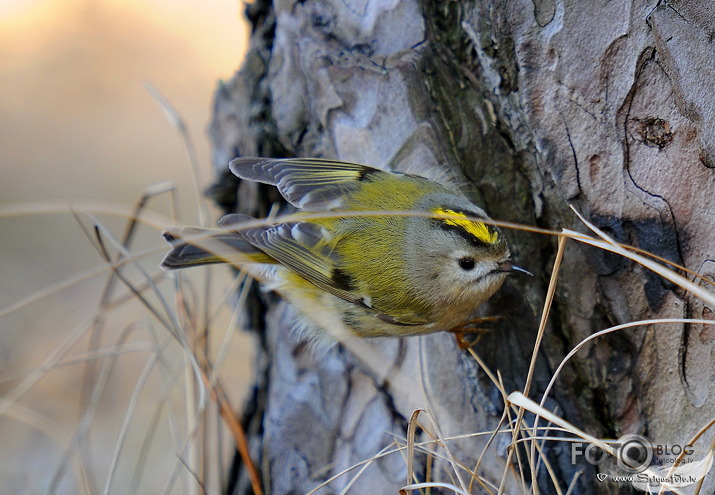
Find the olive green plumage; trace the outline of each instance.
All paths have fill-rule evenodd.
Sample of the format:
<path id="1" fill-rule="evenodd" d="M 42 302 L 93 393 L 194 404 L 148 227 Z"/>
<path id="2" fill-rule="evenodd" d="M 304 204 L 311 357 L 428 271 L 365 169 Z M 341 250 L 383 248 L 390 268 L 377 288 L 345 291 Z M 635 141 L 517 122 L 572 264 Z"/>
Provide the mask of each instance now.
<path id="1" fill-rule="evenodd" d="M 275 185 L 286 200 L 304 212 L 332 212 L 324 218 L 314 218 L 275 225 L 246 227 L 254 219 L 241 215 L 228 215 L 221 219 L 222 232 L 188 228 L 163 234 L 175 246 L 161 265 L 170 269 L 209 263 L 231 262 L 270 276 L 270 286 L 292 302 L 301 315 L 301 324 L 319 338 L 339 325 L 360 336 L 405 336 L 452 329 L 467 320 L 474 309 L 492 295 L 502 284 L 508 272 L 524 271 L 510 263 L 507 243 L 499 229 L 480 220 L 488 220 L 486 213 L 461 195 L 423 177 L 383 171 L 362 165 L 324 159 L 287 159 L 239 158 L 231 162 L 230 170 L 240 178 Z"/>

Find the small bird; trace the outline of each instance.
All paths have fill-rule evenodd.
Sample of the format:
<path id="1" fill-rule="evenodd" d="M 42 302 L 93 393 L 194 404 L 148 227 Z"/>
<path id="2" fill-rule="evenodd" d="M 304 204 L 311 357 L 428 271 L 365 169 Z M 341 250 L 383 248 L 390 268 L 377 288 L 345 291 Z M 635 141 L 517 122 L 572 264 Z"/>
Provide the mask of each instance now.
<path id="1" fill-rule="evenodd" d="M 174 246 L 161 263 L 164 269 L 175 269 L 211 263 L 231 263 L 269 280 L 269 288 L 276 290 L 298 310 L 300 326 L 316 340 L 333 331 L 333 322 L 360 337 L 401 336 L 419 335 L 443 330 L 456 331 L 469 320 L 471 313 L 498 290 L 509 273 L 527 271 L 511 263 L 508 245 L 500 229 L 487 223 L 490 219 L 483 210 L 462 196 L 431 180 L 415 175 L 384 171 L 363 165 L 327 159 L 303 159 L 237 158 L 230 162 L 230 170 L 241 179 L 274 185 L 290 204 L 314 217 L 277 224 L 257 226 L 255 219 L 241 214 L 228 214 L 219 221 L 222 230 L 187 228 L 163 232 L 164 238 Z M 322 211 L 325 217 L 313 218 Z"/>

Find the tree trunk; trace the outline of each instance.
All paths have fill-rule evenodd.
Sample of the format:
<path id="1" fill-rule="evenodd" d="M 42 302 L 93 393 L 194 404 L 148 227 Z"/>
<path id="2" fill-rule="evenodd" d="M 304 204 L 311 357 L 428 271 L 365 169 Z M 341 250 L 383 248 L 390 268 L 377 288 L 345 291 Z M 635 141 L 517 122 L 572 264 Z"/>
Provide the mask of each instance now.
<path id="1" fill-rule="evenodd" d="M 714 9 L 697 1 L 615 1 L 595 3 L 541 0 L 419 2 L 412 0 L 374 2 L 350 0 L 255 1 L 247 10 L 254 29 L 249 53 L 241 71 L 218 90 L 212 131 L 216 167 L 223 179 L 213 188 L 214 198 L 227 209 L 264 216 L 277 193 L 261 185 L 237 183 L 226 170 L 233 156 L 324 156 L 464 183 L 468 194 L 495 219 L 552 229 L 586 230 L 569 208 L 569 204 L 612 237 L 682 265 L 710 280 L 715 280 L 715 104 Z M 244 416 L 268 493 L 305 493 L 347 468 L 375 456 L 393 442 L 404 444 L 407 421 L 415 408 L 429 409 L 442 437 L 496 430 L 505 406 L 503 397 L 470 355 L 457 349 L 452 335 L 437 334 L 419 338 L 369 340 L 321 354 L 306 348 L 291 330 L 291 310 L 273 296 L 257 295 L 252 321 L 260 335 L 255 394 Z M 715 404 L 714 327 L 673 323 L 628 328 L 599 338 L 577 353 L 561 374 L 546 407 L 587 432 L 605 439 L 638 432 L 658 444 L 684 444 L 711 419 Z M 538 402 L 555 368 L 573 347 L 596 331 L 622 323 L 651 318 L 712 318 L 712 310 L 697 298 L 626 259 L 569 240 L 547 329 L 529 395 Z M 556 237 L 507 229 L 514 260 L 535 274 L 533 279 L 513 277 L 479 313 L 505 316 L 491 331 L 481 336 L 475 350 L 491 370 L 500 373 L 507 393 L 524 388 L 557 243 Z M 629 485 L 595 480 L 600 468 L 573 456 L 568 442 L 548 441 L 543 451 L 564 491 L 581 469 L 573 493 L 630 493 Z M 405 452 L 377 458 L 354 481 L 350 493 L 394 493 L 406 483 Z M 501 435 L 493 441 L 476 474 L 498 487 L 512 436 Z M 489 437 L 468 437 L 448 444 L 455 460 L 473 469 Z M 460 485 L 448 463 L 415 454 L 417 478 L 423 481 L 429 464 L 430 479 Z M 319 493 L 339 493 L 363 466 L 337 478 Z M 535 481 L 544 493 L 554 493 L 553 481 L 543 468 Z M 515 469 L 507 477 L 507 493 L 522 493 Z M 240 475 L 233 493 L 247 493 L 246 482 Z M 715 492 L 712 474 L 700 493 Z M 696 445 L 707 447 L 713 436 L 709 431 Z M 485 491 L 475 482 L 473 493 Z M 424 416 L 420 422 L 435 431 Z"/>

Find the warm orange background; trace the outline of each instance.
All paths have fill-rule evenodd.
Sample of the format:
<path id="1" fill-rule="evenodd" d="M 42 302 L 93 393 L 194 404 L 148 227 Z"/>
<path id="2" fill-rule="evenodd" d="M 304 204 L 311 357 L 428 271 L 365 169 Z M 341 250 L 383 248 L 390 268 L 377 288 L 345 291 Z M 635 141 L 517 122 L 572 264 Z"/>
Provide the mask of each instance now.
<path id="1" fill-rule="evenodd" d="M 106 362 L 107 357 L 87 357 L 87 334 L 61 356 L 60 365 L 50 361 L 52 354 L 95 310 L 107 271 L 34 299 L 50 287 L 104 265 L 70 213 L 70 204 L 85 212 L 90 201 L 123 205 L 129 209 L 148 185 L 169 179 L 177 185 L 180 223 L 197 223 L 196 199 L 183 143 L 143 84 L 150 81 L 181 113 L 196 143 L 203 189 L 212 179 L 207 131 L 214 90 L 220 78 L 229 78 L 239 66 L 247 43 L 247 28 L 242 17 L 243 3 L 231 0 L 0 0 L 0 287 L 0 484 L 7 493 L 43 493 L 79 423 L 79 389 L 87 361 Z M 140 350 L 120 353 L 92 423 L 92 440 L 87 471 L 100 491 L 104 488 L 133 393 L 152 353 L 140 348 L 165 342 L 166 333 L 137 302 L 108 313 L 101 349 L 111 356 L 122 332 L 129 329 L 128 343 Z M 172 370 L 183 369 L 181 348 L 169 342 L 166 370 L 151 369 L 146 386 L 139 391 L 110 492 L 127 493 L 122 481 L 130 479 L 158 397 L 166 400 L 138 492 L 158 493 L 165 488 L 180 455 L 192 459 L 177 443 L 185 439 L 187 409 L 181 375 L 174 390 L 166 385 Z M 238 407 L 248 371 L 246 344 L 235 337 L 222 374 L 229 383 Z M 165 246 L 158 233 L 163 225 L 143 226 L 131 252 L 149 251 L 139 262 L 154 275 Z M 77 455 L 72 456 L 58 493 L 76 493 Z M 219 307 L 230 271 L 214 270 L 213 298 Z M 98 220 L 119 238 L 125 219 L 98 214 Z M 164 196 L 151 202 L 150 210 L 169 217 L 169 201 Z M 183 493 L 190 477 L 181 467 L 176 493 Z M 159 287 L 173 306 L 173 286 L 167 279 Z M 222 315 L 219 339 L 223 338 L 230 316 Z M 29 207 L 41 209 L 42 213 L 24 214 Z M 24 383 L 35 372 L 40 378 Z M 223 447 L 230 460 L 230 446 Z"/>

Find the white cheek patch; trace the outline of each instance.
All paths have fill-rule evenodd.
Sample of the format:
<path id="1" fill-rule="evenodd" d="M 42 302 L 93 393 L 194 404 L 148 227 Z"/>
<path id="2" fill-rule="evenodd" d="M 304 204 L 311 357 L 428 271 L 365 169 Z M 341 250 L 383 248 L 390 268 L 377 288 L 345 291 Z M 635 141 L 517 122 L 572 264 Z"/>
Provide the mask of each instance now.
<path id="1" fill-rule="evenodd" d="M 492 271 L 493 271 L 493 267 L 486 263 L 477 263 L 474 269 L 470 271 L 465 273 L 470 280 L 475 280 L 484 277 Z"/>

